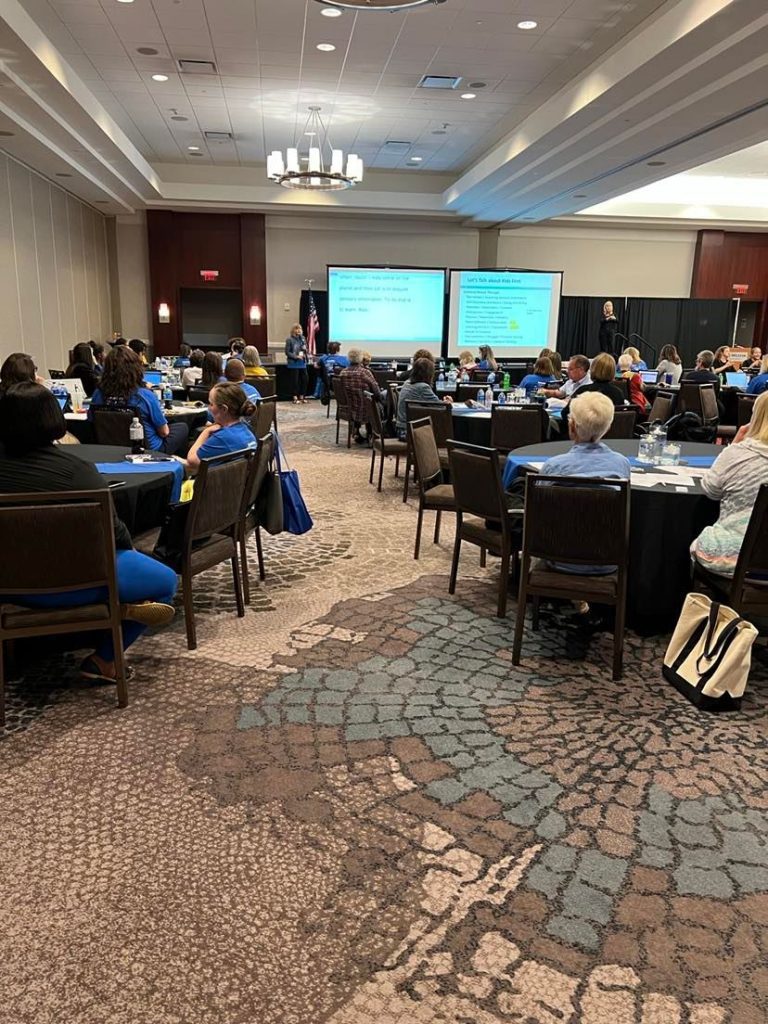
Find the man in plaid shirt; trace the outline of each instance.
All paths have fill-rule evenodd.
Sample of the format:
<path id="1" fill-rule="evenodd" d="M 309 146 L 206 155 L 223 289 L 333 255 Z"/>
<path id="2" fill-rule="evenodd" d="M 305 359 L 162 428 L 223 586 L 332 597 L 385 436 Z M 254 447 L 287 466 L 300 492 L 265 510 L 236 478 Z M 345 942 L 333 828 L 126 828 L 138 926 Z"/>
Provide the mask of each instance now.
<path id="1" fill-rule="evenodd" d="M 354 438 L 357 444 L 366 444 L 368 439 L 361 434 L 360 429 L 366 418 L 365 409 L 364 392 L 368 391 L 373 394 L 375 400 L 381 401 L 382 393 L 370 369 L 362 365 L 362 352 L 356 348 L 348 351 L 349 366 L 341 371 L 340 380 L 346 393 L 350 417 L 353 423 L 355 432 Z"/>

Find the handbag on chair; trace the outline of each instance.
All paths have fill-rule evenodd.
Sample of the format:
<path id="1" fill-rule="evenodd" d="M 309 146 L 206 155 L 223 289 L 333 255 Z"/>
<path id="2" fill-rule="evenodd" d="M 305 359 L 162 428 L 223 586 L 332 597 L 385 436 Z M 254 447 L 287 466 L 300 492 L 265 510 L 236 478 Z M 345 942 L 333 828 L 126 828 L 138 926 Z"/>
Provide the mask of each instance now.
<path id="1" fill-rule="evenodd" d="M 278 436 L 276 450 L 276 468 L 282 494 L 283 516 L 283 529 L 291 534 L 300 535 L 309 531 L 314 525 L 301 493 L 298 472 L 289 468 Z"/>
<path id="2" fill-rule="evenodd" d="M 692 593 L 687 595 L 684 605 L 664 658 L 663 676 L 697 707 L 714 712 L 738 710 L 747 684 L 751 663 L 751 649 L 759 631 L 729 607 L 713 601 L 704 594 Z"/>

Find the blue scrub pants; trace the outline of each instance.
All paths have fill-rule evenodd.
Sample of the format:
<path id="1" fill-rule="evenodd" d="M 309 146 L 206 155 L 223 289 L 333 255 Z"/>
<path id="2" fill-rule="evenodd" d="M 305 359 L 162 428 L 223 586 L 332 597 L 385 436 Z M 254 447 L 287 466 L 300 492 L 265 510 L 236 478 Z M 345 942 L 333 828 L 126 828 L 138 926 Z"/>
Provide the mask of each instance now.
<path id="1" fill-rule="evenodd" d="M 172 569 L 160 562 L 135 550 L 117 550 L 116 555 L 116 570 L 119 598 L 122 604 L 149 601 L 172 604 L 178 585 L 177 575 Z M 5 597 L 4 601 L 32 608 L 65 608 L 97 603 L 106 599 L 106 588 L 91 588 L 60 594 Z M 147 627 L 132 620 L 123 620 L 122 626 L 124 650 L 134 643 Z M 109 663 L 115 659 L 111 632 L 105 632 L 94 653 Z"/>

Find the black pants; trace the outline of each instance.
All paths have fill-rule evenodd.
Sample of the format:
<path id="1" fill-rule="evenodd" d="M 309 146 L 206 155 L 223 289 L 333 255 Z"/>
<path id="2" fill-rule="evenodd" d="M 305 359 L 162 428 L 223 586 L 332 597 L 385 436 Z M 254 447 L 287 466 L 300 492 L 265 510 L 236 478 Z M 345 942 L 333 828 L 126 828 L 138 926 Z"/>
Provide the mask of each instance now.
<path id="1" fill-rule="evenodd" d="M 169 435 L 162 439 L 162 445 L 159 450 L 166 454 L 176 454 L 186 445 L 189 434 L 189 429 L 186 423 L 169 423 Z"/>
<path id="2" fill-rule="evenodd" d="M 289 368 L 289 382 L 291 397 L 303 398 L 306 394 L 308 383 L 308 376 L 306 366 L 299 368 Z"/>

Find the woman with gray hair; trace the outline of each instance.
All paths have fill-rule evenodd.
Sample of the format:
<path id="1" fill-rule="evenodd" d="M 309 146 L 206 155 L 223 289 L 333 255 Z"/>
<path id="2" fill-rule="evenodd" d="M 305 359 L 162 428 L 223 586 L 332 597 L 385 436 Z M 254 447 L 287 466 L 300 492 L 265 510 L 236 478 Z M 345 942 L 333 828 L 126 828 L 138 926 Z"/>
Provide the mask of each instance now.
<path id="1" fill-rule="evenodd" d="M 381 401 L 382 393 L 376 380 L 369 368 L 363 364 L 363 353 L 358 349 L 350 349 L 348 353 L 349 366 L 343 369 L 339 378 L 347 397 L 350 418 L 354 426 L 354 439 L 357 444 L 366 444 L 369 438 L 361 433 L 361 425 L 367 421 L 364 394 L 367 390 L 373 395 L 375 400 Z M 367 427 L 370 435 L 370 426 Z"/>

